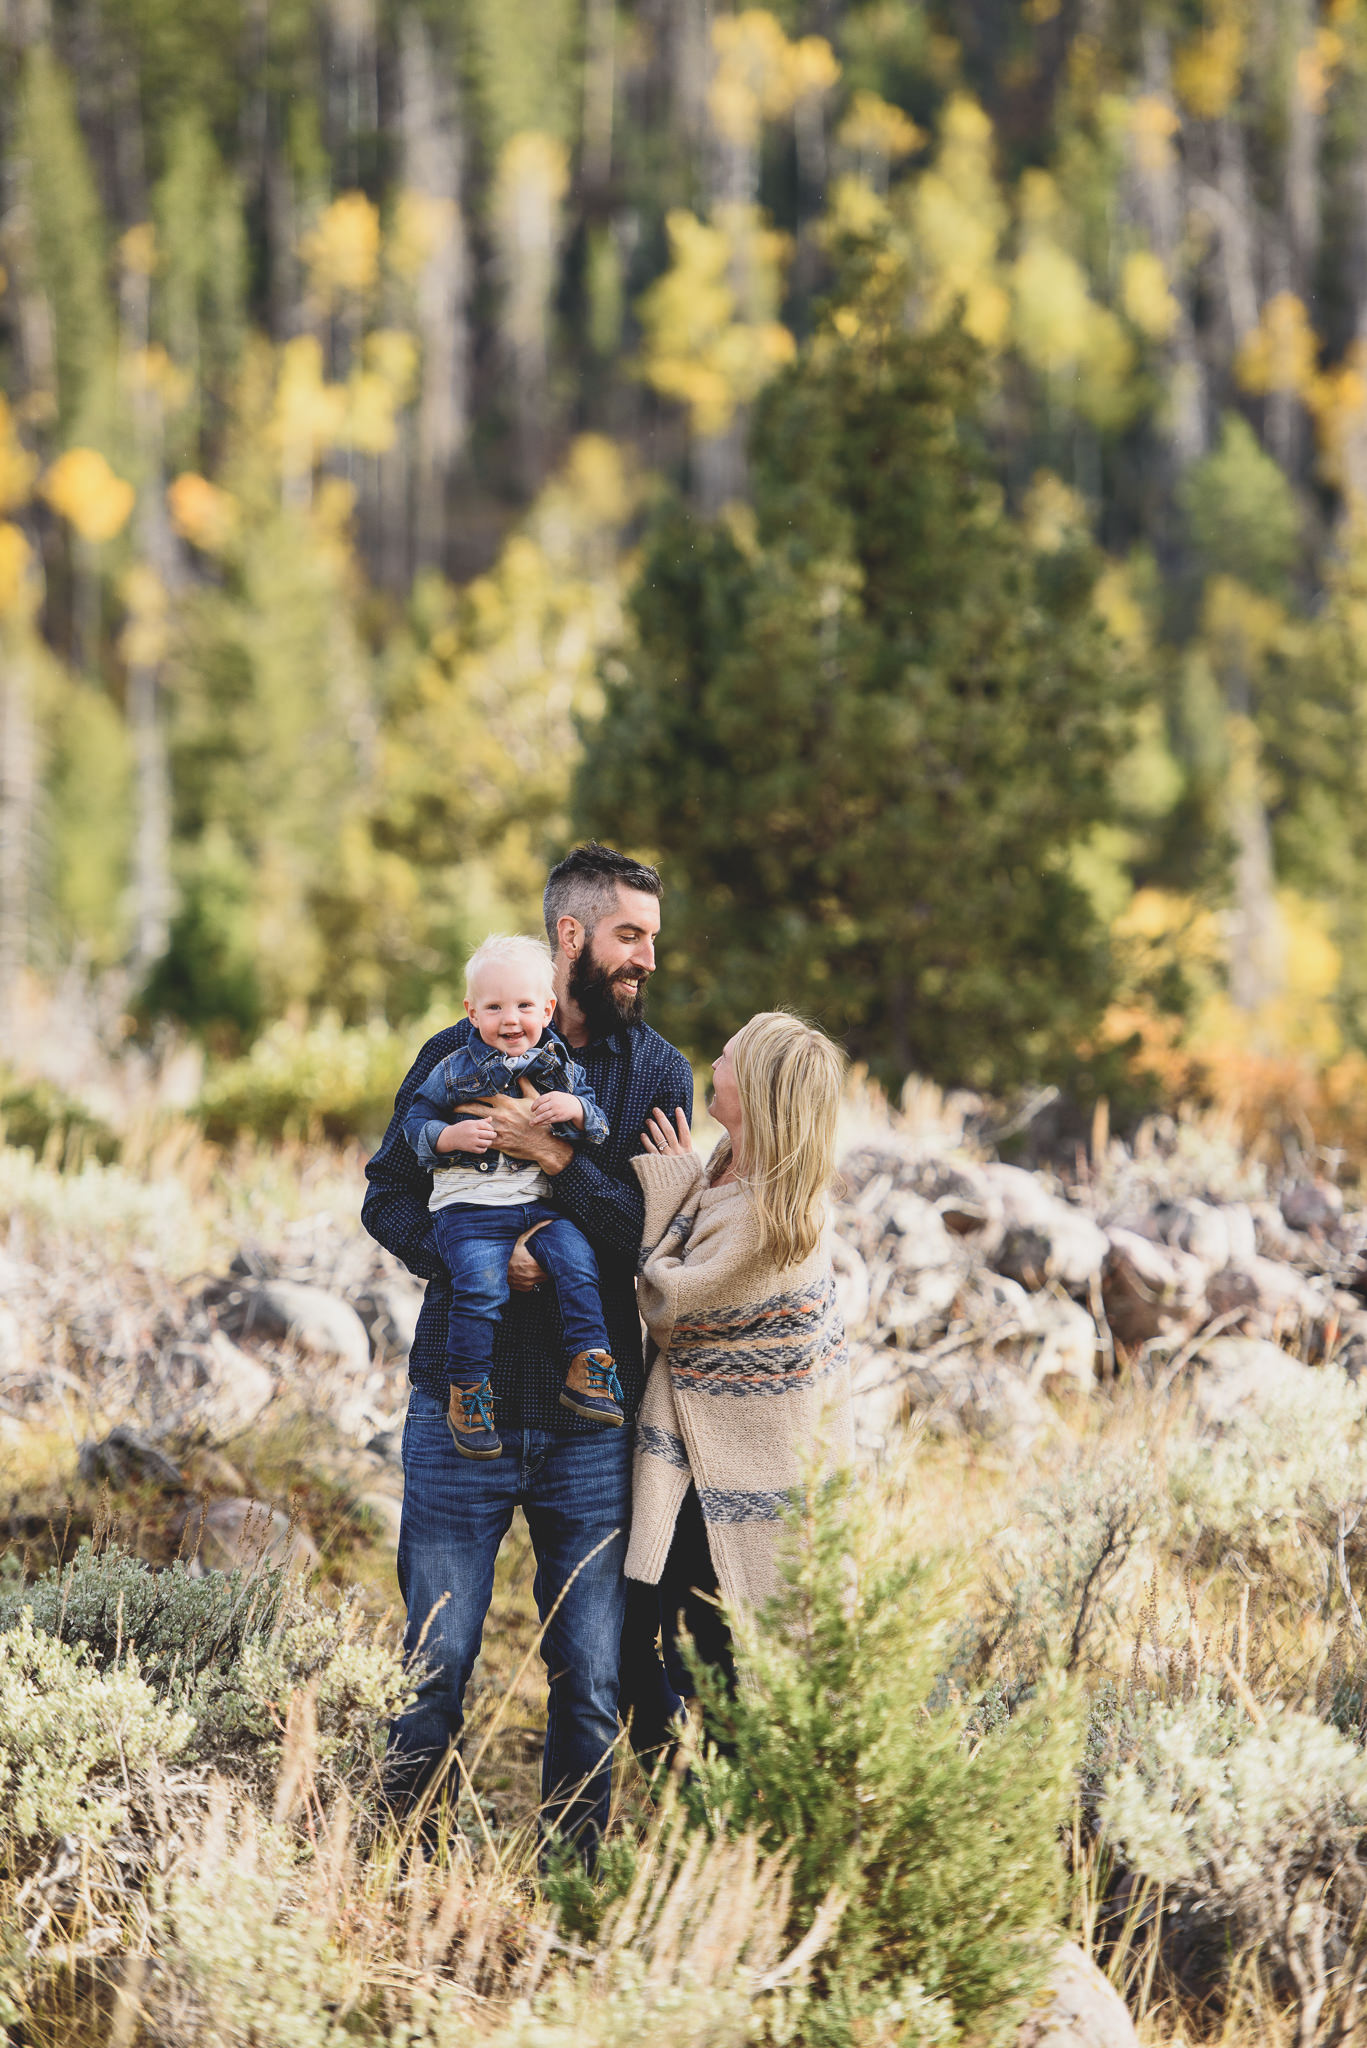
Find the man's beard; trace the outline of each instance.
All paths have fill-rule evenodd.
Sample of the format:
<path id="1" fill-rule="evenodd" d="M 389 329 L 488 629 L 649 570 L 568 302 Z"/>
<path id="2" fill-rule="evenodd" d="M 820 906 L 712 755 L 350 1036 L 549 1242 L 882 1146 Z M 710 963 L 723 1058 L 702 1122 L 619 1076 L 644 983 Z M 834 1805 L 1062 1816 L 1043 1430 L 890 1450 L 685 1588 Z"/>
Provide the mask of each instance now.
<path id="1" fill-rule="evenodd" d="M 600 1038 L 621 1027 L 640 1023 L 644 1016 L 647 975 L 636 969 L 620 969 L 608 975 L 588 944 L 571 966 L 567 993 L 583 1015 L 591 1038 Z M 628 978 L 637 982 L 635 992 L 628 992 L 623 984 Z"/>

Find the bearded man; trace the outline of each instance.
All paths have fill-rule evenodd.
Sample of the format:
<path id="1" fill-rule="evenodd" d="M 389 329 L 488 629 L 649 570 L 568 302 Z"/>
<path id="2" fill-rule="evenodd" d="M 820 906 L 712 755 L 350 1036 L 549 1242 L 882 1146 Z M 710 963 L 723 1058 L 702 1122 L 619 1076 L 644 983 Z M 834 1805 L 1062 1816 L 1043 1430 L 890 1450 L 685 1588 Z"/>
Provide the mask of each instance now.
<path id="1" fill-rule="evenodd" d="M 399 1091 L 389 1130 L 367 1169 L 364 1227 L 428 1286 L 409 1360 L 410 1398 L 403 1434 L 404 1490 L 397 1570 L 407 1610 L 406 1652 L 422 1670 L 416 1703 L 392 1723 L 385 1779 L 391 1804 L 404 1812 L 426 1791 L 462 1731 L 464 1692 L 480 1646 L 500 1543 L 521 1506 L 536 1557 L 535 1598 L 543 1622 L 548 1708 L 542 1779 L 544 1825 L 590 1853 L 607 1821 L 619 1699 L 619 1653 L 626 1599 L 622 1568 L 630 1510 L 632 1422 L 644 1389 L 644 1367 L 634 1285 L 644 1219 L 642 1194 L 628 1163 L 655 1108 L 692 1117 L 692 1075 L 683 1056 L 643 1022 L 645 987 L 654 967 L 663 886 L 656 870 L 595 842 L 573 851 L 551 871 L 544 897 L 545 926 L 553 957 L 556 1028 L 574 1052 L 610 1128 L 603 1145 L 577 1149 L 531 1120 L 533 1099 L 492 1098 L 496 1151 L 537 1164 L 552 1182 L 551 1201 L 585 1232 L 597 1255 L 602 1303 L 629 1426 L 609 1429 L 575 1417 L 560 1402 L 564 1362 L 554 1296 L 530 1248 L 519 1245 L 508 1263 L 512 1293 L 496 1336 L 490 1379 L 503 1455 L 478 1461 L 459 1456 L 447 1425 L 449 1390 L 445 1361 L 449 1287 L 428 1210 L 432 1181 L 403 1136 L 411 1098 L 432 1070 L 471 1035 L 468 1018 L 437 1034 L 423 1048 Z M 653 1612 L 639 1662 L 653 1666 Z"/>

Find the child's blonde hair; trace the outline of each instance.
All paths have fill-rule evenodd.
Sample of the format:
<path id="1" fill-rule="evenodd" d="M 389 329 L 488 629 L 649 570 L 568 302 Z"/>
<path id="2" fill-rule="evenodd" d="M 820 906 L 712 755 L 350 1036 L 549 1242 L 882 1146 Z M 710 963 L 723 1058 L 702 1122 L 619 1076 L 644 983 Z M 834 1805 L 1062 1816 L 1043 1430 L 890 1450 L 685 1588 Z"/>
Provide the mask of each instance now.
<path id="1" fill-rule="evenodd" d="M 468 957 L 465 972 L 466 1000 L 473 1000 L 481 975 L 491 969 L 506 967 L 536 975 L 538 989 L 550 998 L 554 993 L 552 963 L 549 949 L 543 941 L 528 936 L 498 934 L 487 937 Z"/>
<path id="2" fill-rule="evenodd" d="M 803 1263 L 819 1244 L 825 1219 L 825 1195 L 835 1175 L 836 1123 L 846 1062 L 843 1052 L 824 1033 L 787 1011 L 756 1014 L 734 1037 L 732 1053 L 742 1114 L 742 1157 L 737 1163 L 737 1176 L 753 1200 L 765 1252 L 781 1270 Z M 711 1163 L 714 1176 L 731 1160 L 730 1140 L 724 1138 Z"/>

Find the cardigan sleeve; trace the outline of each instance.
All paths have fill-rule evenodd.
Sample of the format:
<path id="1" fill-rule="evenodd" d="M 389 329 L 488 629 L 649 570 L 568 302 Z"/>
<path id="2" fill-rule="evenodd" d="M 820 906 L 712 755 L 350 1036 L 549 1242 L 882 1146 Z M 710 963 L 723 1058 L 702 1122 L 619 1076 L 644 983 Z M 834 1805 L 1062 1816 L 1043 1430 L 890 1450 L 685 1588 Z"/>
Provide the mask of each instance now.
<path id="1" fill-rule="evenodd" d="M 638 1307 L 651 1337 L 662 1351 L 668 1349 L 677 1322 L 686 1315 L 750 1295 L 758 1267 L 762 1268 L 750 1206 L 743 1197 L 699 1208 L 707 1183 L 700 1162 L 689 1173 L 685 1163 L 694 1155 L 650 1155 L 632 1162 L 646 1192 L 648 1216 L 660 1222 L 662 1235 L 643 1257 L 638 1283 Z"/>

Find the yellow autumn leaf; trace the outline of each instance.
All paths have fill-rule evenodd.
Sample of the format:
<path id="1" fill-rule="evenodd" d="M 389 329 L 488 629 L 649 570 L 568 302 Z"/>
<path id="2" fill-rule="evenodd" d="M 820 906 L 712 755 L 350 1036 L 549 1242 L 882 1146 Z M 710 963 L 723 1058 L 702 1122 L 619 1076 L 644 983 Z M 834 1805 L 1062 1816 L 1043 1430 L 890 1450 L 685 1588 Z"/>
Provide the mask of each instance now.
<path id="1" fill-rule="evenodd" d="M 1296 62 L 1296 80 L 1298 93 L 1307 107 L 1314 113 L 1322 112 L 1333 74 L 1344 57 L 1345 46 L 1343 39 L 1333 28 L 1320 27 L 1313 41 L 1298 51 Z"/>
<path id="2" fill-rule="evenodd" d="M 31 552 L 25 536 L 19 527 L 10 522 L 0 521 L 0 619 L 21 609 L 25 598 Z"/>
<path id="3" fill-rule="evenodd" d="M 325 381 L 321 346 L 315 336 L 302 334 L 282 346 L 271 437 L 282 456 L 282 466 L 287 476 L 303 476 L 312 471 L 323 451 L 337 442 L 346 416 L 347 395 L 344 387 Z"/>
<path id="4" fill-rule="evenodd" d="M 791 42 L 776 17 L 764 8 L 747 8 L 736 14 L 719 15 L 712 24 L 712 43 L 716 61 L 708 95 L 708 107 L 718 132 L 729 141 L 742 144 L 754 143 L 764 120 L 778 119 L 790 112 L 797 101 L 828 91 L 840 76 L 840 66 L 827 40 L 813 35 Z"/>
<path id="5" fill-rule="evenodd" d="M 113 538 L 124 528 L 136 502 L 133 487 L 114 472 L 103 455 L 97 450 L 80 447 L 67 450 L 49 469 L 41 486 L 44 497 L 84 541 L 97 545 Z"/>
<path id="6" fill-rule="evenodd" d="M 1171 335 L 1180 316 L 1178 302 L 1169 289 L 1166 272 L 1161 258 L 1152 250 L 1133 251 L 1125 259 L 1122 271 L 1121 295 L 1124 311 L 1133 324 L 1151 340 L 1164 341 Z"/>
<path id="7" fill-rule="evenodd" d="M 672 211 L 666 222 L 671 248 L 671 267 L 643 296 L 639 306 L 646 342 L 643 373 L 656 390 L 689 406 L 695 431 L 705 436 L 724 432 L 738 405 L 750 402 L 778 368 L 792 359 L 796 349 L 791 333 L 776 319 L 782 270 L 791 249 L 787 238 L 763 226 L 756 207 L 719 208 L 717 223 L 705 223 L 683 208 Z M 742 317 L 731 277 L 742 262 L 750 283 L 749 318 Z"/>
<path id="8" fill-rule="evenodd" d="M 25 503 L 29 497 L 37 470 L 37 461 L 23 446 L 19 439 L 14 416 L 4 395 L 0 392 L 0 512 L 16 509 Z"/>
<path id="9" fill-rule="evenodd" d="M 300 244 L 314 290 L 327 302 L 340 293 L 361 296 L 370 291 L 377 277 L 381 238 L 378 210 L 362 192 L 343 193 L 326 208 Z"/>
<path id="10" fill-rule="evenodd" d="M 859 90 L 854 93 L 850 108 L 836 131 L 836 139 L 841 146 L 857 156 L 879 158 L 890 164 L 900 161 L 923 146 L 927 139 L 925 132 L 900 109 L 870 91 Z"/>
<path id="11" fill-rule="evenodd" d="M 454 201 L 405 187 L 395 201 L 389 234 L 385 243 L 386 262 L 393 273 L 410 282 L 418 277 L 437 250 L 447 245 L 459 226 L 460 210 Z"/>
<path id="12" fill-rule="evenodd" d="M 119 639 L 119 652 L 128 666 L 153 667 L 164 658 L 168 640 L 168 594 L 162 580 L 148 563 L 133 563 L 120 582 L 120 591 L 128 615 Z"/>
<path id="13" fill-rule="evenodd" d="M 1217 120 L 1235 99 L 1241 80 L 1245 42 L 1243 27 L 1234 18 L 1223 19 L 1194 38 L 1177 53 L 1173 66 L 1173 86 L 1184 105 L 1200 119 Z"/>
<path id="14" fill-rule="evenodd" d="M 1150 174 L 1160 173 L 1168 167 L 1174 155 L 1172 139 L 1180 126 L 1179 117 L 1166 100 L 1156 95 L 1149 94 L 1138 96 L 1130 106 L 1128 124 L 1139 169 Z"/>
<path id="15" fill-rule="evenodd" d="M 1281 392 L 1304 394 L 1311 388 L 1316 372 L 1317 342 L 1305 306 L 1295 294 L 1287 291 L 1277 294 L 1264 305 L 1258 327 L 1243 338 L 1235 357 L 1235 377 L 1243 389 L 1262 394 Z"/>
<path id="16" fill-rule="evenodd" d="M 168 486 L 166 495 L 173 523 L 180 536 L 205 553 L 218 554 L 230 543 L 237 526 L 240 508 L 232 495 L 197 473 L 185 471 Z"/>

